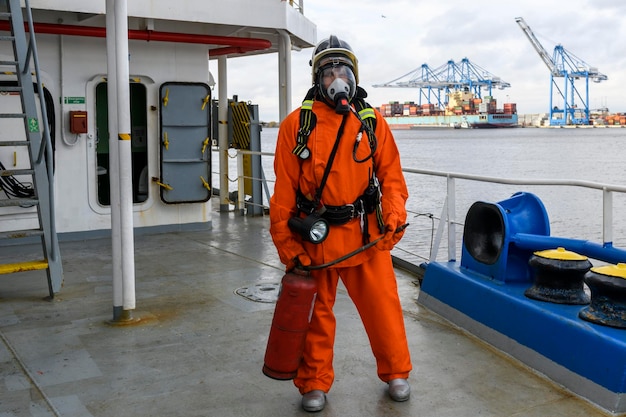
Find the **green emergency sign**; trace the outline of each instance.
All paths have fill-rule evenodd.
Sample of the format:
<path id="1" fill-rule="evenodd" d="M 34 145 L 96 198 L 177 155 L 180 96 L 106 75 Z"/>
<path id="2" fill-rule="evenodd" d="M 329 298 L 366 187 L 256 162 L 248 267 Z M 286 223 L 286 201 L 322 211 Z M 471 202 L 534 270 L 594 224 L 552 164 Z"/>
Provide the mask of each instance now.
<path id="1" fill-rule="evenodd" d="M 69 96 L 64 98 L 64 103 L 67 104 L 85 104 L 85 97 L 73 97 Z"/>

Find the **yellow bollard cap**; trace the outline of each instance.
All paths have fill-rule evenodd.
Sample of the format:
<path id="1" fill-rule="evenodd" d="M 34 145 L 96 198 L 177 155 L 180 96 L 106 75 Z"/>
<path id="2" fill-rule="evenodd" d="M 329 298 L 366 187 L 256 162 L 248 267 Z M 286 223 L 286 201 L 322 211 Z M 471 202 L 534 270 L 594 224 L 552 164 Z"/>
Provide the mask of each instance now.
<path id="1" fill-rule="evenodd" d="M 619 263 L 616 265 L 608 265 L 597 267 L 591 268 L 591 271 L 600 274 L 608 276 L 626 279 L 626 263 Z"/>
<path id="2" fill-rule="evenodd" d="M 557 247 L 559 248 L 533 252 L 536 256 L 547 259 L 567 261 L 583 261 L 589 259 L 585 256 L 571 251 L 569 251 L 562 247 Z"/>

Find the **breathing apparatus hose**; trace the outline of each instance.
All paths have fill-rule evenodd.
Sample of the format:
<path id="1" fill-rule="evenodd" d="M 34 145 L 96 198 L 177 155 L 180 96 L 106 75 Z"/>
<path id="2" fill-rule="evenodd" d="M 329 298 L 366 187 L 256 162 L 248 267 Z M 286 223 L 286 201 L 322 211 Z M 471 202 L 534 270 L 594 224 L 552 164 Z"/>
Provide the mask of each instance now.
<path id="1" fill-rule="evenodd" d="M 310 271 L 324 269 L 333 266 L 362 252 L 370 248 L 375 245 L 384 238 L 385 238 L 387 234 L 384 234 L 376 239 L 360 247 L 355 250 L 332 261 L 323 264 L 317 265 L 301 266 L 297 267 L 305 271 Z M 399 233 L 403 231 L 410 224 L 406 223 L 398 227 L 393 233 Z M 391 231 L 387 232 L 391 234 Z"/>

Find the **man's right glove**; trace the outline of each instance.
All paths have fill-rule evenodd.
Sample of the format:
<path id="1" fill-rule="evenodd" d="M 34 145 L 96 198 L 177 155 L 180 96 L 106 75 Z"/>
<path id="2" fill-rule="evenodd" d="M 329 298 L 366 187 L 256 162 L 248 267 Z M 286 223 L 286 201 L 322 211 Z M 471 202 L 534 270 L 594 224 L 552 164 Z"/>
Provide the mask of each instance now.
<path id="1" fill-rule="evenodd" d="M 305 253 L 301 253 L 292 259 L 286 266 L 286 271 L 289 272 L 298 267 L 303 267 L 310 266 L 312 262 L 309 256 Z"/>

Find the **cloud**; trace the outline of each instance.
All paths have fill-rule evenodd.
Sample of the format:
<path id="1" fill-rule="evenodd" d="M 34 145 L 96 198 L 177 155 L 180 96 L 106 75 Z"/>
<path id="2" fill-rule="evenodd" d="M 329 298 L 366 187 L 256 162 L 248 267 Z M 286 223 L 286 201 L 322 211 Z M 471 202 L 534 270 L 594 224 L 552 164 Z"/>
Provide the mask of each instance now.
<path id="1" fill-rule="evenodd" d="M 520 113 L 545 113 L 549 107 L 550 75 L 548 69 L 515 21 L 515 17 L 522 15 L 550 56 L 558 43 L 579 58 L 608 75 L 609 80 L 601 83 L 590 83 L 590 108 L 608 106 L 612 112 L 626 111 L 626 104 L 622 87 L 626 82 L 626 46 L 620 40 L 625 38 L 626 27 L 621 23 L 626 12 L 626 2 L 614 0 L 573 0 L 566 4 L 555 0 L 532 0 L 498 3 L 488 0 L 432 2 L 405 0 L 389 0 L 384 2 L 369 0 L 317 0 L 304 3 L 305 15 L 316 24 L 319 39 L 334 33 L 349 42 L 358 57 L 361 84 L 369 93 L 369 101 L 373 106 L 392 101 L 417 101 L 417 89 L 375 88 L 371 85 L 391 81 L 427 63 L 433 69 L 452 59 L 458 61 L 466 57 L 472 62 L 510 83 L 512 88 L 497 92 L 496 97 L 500 103 L 507 101 L 516 102 Z M 228 63 L 228 95 L 238 94 L 240 99 L 258 104 L 262 121 L 278 120 L 278 82 L 277 55 L 230 59 Z M 309 61 L 312 49 L 292 52 L 292 105 L 297 108 L 311 84 Z M 584 91 L 583 84 L 577 84 L 578 89 Z"/>

